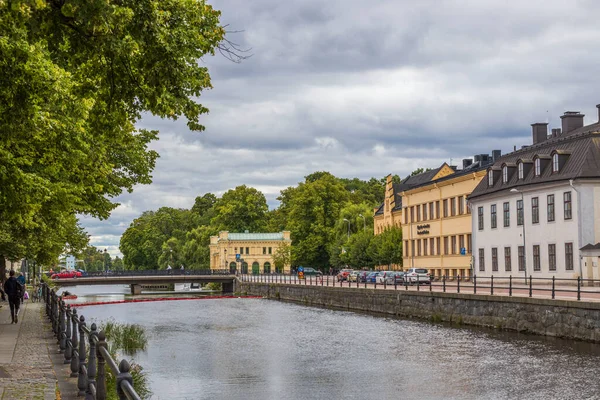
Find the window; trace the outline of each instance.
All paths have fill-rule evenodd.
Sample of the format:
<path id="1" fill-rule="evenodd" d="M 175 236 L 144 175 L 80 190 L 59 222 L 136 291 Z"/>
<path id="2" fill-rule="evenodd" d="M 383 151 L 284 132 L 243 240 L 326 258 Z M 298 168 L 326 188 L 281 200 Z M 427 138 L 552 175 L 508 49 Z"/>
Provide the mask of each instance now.
<path id="1" fill-rule="evenodd" d="M 570 191 L 568 192 L 564 192 L 564 219 L 569 221 L 572 217 L 572 206 L 571 197 L 571 193 Z"/>
<path id="2" fill-rule="evenodd" d="M 467 234 L 467 253 L 470 254 L 472 253 L 472 245 L 471 234 Z"/>
<path id="3" fill-rule="evenodd" d="M 511 265 L 511 247 L 505 247 L 504 250 L 504 255 L 505 261 L 504 259 L 505 265 L 505 271 L 511 271 L 512 266 Z"/>
<path id="4" fill-rule="evenodd" d="M 409 256 L 409 244 L 408 240 L 405 240 L 404 243 L 403 251 L 407 252 L 406 253 L 406 256 Z"/>
<path id="5" fill-rule="evenodd" d="M 417 222 L 420 222 L 421 220 L 421 214 L 420 209 L 421 211 L 421 207 L 422 206 L 418 205 L 416 207 L 416 212 Z"/>
<path id="6" fill-rule="evenodd" d="M 524 179 L 524 166 L 522 162 L 521 161 L 518 165 L 518 179 Z"/>
<path id="7" fill-rule="evenodd" d="M 498 271 L 498 259 L 497 248 L 492 248 L 492 271 Z"/>
<path id="8" fill-rule="evenodd" d="M 525 271 L 525 260 L 524 247 L 522 246 L 518 246 L 518 267 L 519 271 Z"/>
<path id="9" fill-rule="evenodd" d="M 506 166 L 505 165 L 502 169 L 502 175 L 503 183 L 507 183 L 508 181 L 508 167 Z"/>
<path id="10" fill-rule="evenodd" d="M 244 254 L 244 250 L 243 252 L 244 248 L 242 247 L 240 247 L 240 254 Z"/>
<path id="11" fill-rule="evenodd" d="M 430 255 L 435 255 L 434 240 L 434 238 L 430 238 L 429 240 L 430 248 Z"/>
<path id="12" fill-rule="evenodd" d="M 246 254 L 250 254 L 249 249 L 249 247 L 244 248 L 246 249 L 245 252 Z"/>
<path id="13" fill-rule="evenodd" d="M 573 243 L 565 243 L 565 264 L 566 270 L 573 270 Z"/>
<path id="14" fill-rule="evenodd" d="M 493 186 L 494 182 L 493 177 L 493 172 L 491 169 L 488 173 L 488 186 Z"/>
<path id="15" fill-rule="evenodd" d="M 538 245 L 533 245 L 533 267 L 534 271 L 539 271 L 541 270 L 540 261 L 540 246 Z"/>
<path id="16" fill-rule="evenodd" d="M 484 250 L 485 249 L 481 248 L 479 250 L 479 271 L 485 271 L 485 259 Z"/>
<path id="17" fill-rule="evenodd" d="M 541 172 L 541 162 L 539 158 L 536 158 L 534 164 L 535 176 L 540 176 Z"/>
<path id="18" fill-rule="evenodd" d="M 463 196 L 459 196 L 458 199 L 458 211 L 459 215 L 460 215 L 464 214 L 464 198 Z"/>
<path id="19" fill-rule="evenodd" d="M 481 206 L 482 207 L 478 207 L 478 228 L 479 230 L 483 230 L 484 229 L 483 212 L 483 207 Z"/>
<path id="20" fill-rule="evenodd" d="M 423 255 L 426 256 L 428 255 L 428 241 L 427 239 L 423 239 Z"/>
<path id="21" fill-rule="evenodd" d="M 456 214 L 456 197 L 455 199 L 454 197 L 450 199 L 451 205 L 451 216 L 455 216 Z"/>
<path id="22" fill-rule="evenodd" d="M 503 210 L 504 216 L 503 221 L 504 219 L 504 227 L 509 227 L 510 225 L 510 207 L 508 202 L 505 202 L 503 205 Z"/>
<path id="23" fill-rule="evenodd" d="M 422 206 L 423 216 L 423 221 L 426 221 L 428 219 L 427 210 L 427 204 L 423 204 Z"/>
<path id="24" fill-rule="evenodd" d="M 272 253 L 272 247 L 269 247 L 268 250 L 268 254 L 271 255 Z"/>
<path id="25" fill-rule="evenodd" d="M 443 202 L 443 216 L 445 219 L 448 215 L 448 199 L 444 199 Z"/>
<path id="26" fill-rule="evenodd" d="M 535 224 L 539 223 L 539 198 L 534 196 L 531 200 L 532 214 L 532 223 Z"/>
<path id="27" fill-rule="evenodd" d="M 559 171 L 559 155 L 556 153 L 555 153 L 552 158 L 552 172 L 554 173 Z"/>
<path id="28" fill-rule="evenodd" d="M 415 254 L 415 240 L 411 240 L 411 256 L 414 256 Z"/>
<path id="29" fill-rule="evenodd" d="M 496 204 L 492 204 L 490 208 L 491 212 L 491 228 L 493 229 L 497 228 L 497 215 Z"/>
<path id="30" fill-rule="evenodd" d="M 438 201 L 436 201 L 436 218 L 440 218 L 440 202 Z"/>
<path id="31" fill-rule="evenodd" d="M 552 194 L 547 196 L 547 221 L 552 223 L 555 219 L 554 206 L 554 195 Z"/>
<path id="32" fill-rule="evenodd" d="M 451 254 L 457 254 L 456 247 L 457 241 L 456 236 L 452 236 L 451 239 L 451 246 L 452 244 L 451 250 Z"/>
<path id="33" fill-rule="evenodd" d="M 440 243 L 441 241 L 440 237 L 437 237 L 436 240 L 436 255 L 441 255 L 441 247 Z"/>
<path id="34" fill-rule="evenodd" d="M 421 256 L 421 239 L 418 239 L 417 242 L 417 256 Z"/>
<path id="35" fill-rule="evenodd" d="M 263 255 L 267 254 L 267 248 L 265 247 L 263 247 Z"/>
<path id="36" fill-rule="evenodd" d="M 435 218 L 434 213 L 434 203 L 432 202 L 430 203 L 429 204 L 429 217 L 430 219 L 434 219 Z"/>
<path id="37" fill-rule="evenodd" d="M 414 223 L 415 222 L 414 215 L 414 206 L 411 206 L 410 209 L 410 217 L 411 223 Z"/>
<path id="38" fill-rule="evenodd" d="M 459 253 L 461 252 L 464 247 L 465 249 L 465 239 L 464 235 L 459 235 Z"/>
<path id="39" fill-rule="evenodd" d="M 444 239 L 444 254 L 447 255 L 449 254 L 449 247 L 448 236 L 445 236 Z"/>
<path id="40" fill-rule="evenodd" d="M 517 200 L 517 225 L 519 226 L 523 225 L 524 221 L 523 208 L 523 201 L 521 200 Z"/>
<path id="41" fill-rule="evenodd" d="M 552 271 L 556 271 L 556 245 L 554 244 L 548 244 L 548 248 L 549 266 L 549 270 Z"/>

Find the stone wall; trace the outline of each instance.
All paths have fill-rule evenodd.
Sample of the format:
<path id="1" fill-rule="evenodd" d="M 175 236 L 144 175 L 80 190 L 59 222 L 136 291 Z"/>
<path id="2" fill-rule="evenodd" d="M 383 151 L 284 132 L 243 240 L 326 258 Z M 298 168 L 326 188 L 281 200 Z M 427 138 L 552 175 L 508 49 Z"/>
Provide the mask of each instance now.
<path id="1" fill-rule="evenodd" d="M 432 321 L 443 321 L 558 337 L 596 342 L 600 343 L 600 303 L 516 297 L 447 293 L 364 289 L 238 282 L 236 288 L 238 292 L 262 296 L 267 298 L 301 303 L 307 305 L 377 313 L 396 316 L 426 319 Z"/>

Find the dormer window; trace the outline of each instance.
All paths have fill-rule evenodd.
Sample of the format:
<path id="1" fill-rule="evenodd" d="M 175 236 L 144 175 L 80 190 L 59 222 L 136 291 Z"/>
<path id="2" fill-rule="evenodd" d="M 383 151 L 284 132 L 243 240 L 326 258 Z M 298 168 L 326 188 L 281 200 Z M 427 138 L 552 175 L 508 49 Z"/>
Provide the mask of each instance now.
<path id="1" fill-rule="evenodd" d="M 556 153 L 555 153 L 552 158 L 552 172 L 554 173 L 559 172 L 559 155 Z"/>
<path id="2" fill-rule="evenodd" d="M 502 177 L 503 183 L 507 183 L 508 181 L 508 167 L 506 166 L 505 165 L 502 169 Z"/>
<path id="3" fill-rule="evenodd" d="M 536 158 L 534 164 L 535 176 L 538 177 L 541 175 L 541 160 L 538 158 Z"/>
<path id="4" fill-rule="evenodd" d="M 491 169 L 488 173 L 488 186 L 493 186 L 494 184 L 493 172 Z"/>
<path id="5" fill-rule="evenodd" d="M 523 162 L 519 162 L 518 167 L 518 178 L 519 180 L 524 179 L 524 167 Z"/>

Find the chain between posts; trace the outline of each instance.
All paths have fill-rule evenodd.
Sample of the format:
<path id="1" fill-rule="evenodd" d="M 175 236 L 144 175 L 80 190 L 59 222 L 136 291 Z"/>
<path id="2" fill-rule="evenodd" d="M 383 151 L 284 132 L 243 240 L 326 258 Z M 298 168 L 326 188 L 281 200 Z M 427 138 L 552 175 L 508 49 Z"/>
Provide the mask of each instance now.
<path id="1" fill-rule="evenodd" d="M 77 377 L 78 396 L 84 396 L 85 400 L 106 400 L 107 396 L 106 383 L 106 363 L 117 378 L 116 392 L 119 400 L 142 400 L 133 387 L 133 379 L 130 373 L 131 366 L 124 358 L 119 364 L 115 361 L 107 350 L 108 346 L 104 332 L 98 332 L 96 324 L 92 324 L 88 329 L 83 315 L 78 315 L 77 310 L 65 304 L 61 297 L 43 283 L 42 288 L 42 296 L 46 303 L 46 315 L 52 323 L 52 329 L 58 341 L 58 350 L 64 354 L 64 364 L 70 364 L 71 377 Z"/>

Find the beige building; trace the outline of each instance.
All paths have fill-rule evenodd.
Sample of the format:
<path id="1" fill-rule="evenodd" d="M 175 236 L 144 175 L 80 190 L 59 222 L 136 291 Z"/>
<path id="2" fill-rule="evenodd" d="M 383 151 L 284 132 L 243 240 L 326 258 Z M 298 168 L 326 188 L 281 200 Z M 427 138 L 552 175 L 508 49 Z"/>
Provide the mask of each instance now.
<path id="1" fill-rule="evenodd" d="M 393 184 L 390 175 L 387 179 L 384 203 L 375 211 L 374 220 L 375 234 L 380 234 L 387 226 L 401 226 L 403 235 L 403 270 L 414 267 L 428 269 L 437 279 L 444 275 L 448 277 L 459 276 L 471 277 L 472 266 L 472 229 L 471 214 L 466 199 L 486 174 L 486 168 L 501 154 L 495 150 L 493 158 L 486 154 L 475 156 L 474 161 L 470 159 L 463 160 L 463 169 L 458 169 L 445 163 L 438 168 L 405 178 L 401 183 Z"/>
<path id="2" fill-rule="evenodd" d="M 281 269 L 277 270 L 274 264 L 273 257 L 277 250 L 281 246 L 291 246 L 290 232 L 286 231 L 275 233 L 231 233 L 227 231 L 221 231 L 218 236 L 211 236 L 209 245 L 211 258 L 210 268 L 214 270 L 220 270 L 227 269 L 233 273 L 237 272 L 259 274 L 276 272 L 281 273 L 290 273 L 290 265 L 288 264 Z"/>

